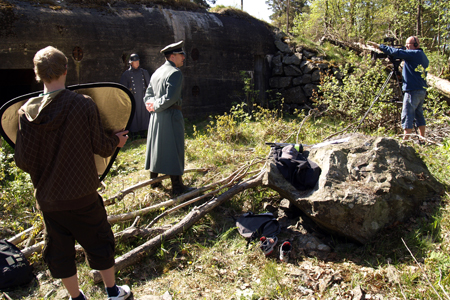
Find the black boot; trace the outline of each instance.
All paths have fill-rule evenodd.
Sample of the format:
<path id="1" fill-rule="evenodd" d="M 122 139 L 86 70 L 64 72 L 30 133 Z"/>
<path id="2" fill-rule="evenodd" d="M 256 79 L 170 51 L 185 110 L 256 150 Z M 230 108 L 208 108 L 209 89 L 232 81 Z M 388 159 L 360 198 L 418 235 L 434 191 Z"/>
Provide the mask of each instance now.
<path id="1" fill-rule="evenodd" d="M 151 186 L 154 190 L 156 188 L 160 188 L 162 186 L 161 182 L 159 182 L 151 184 Z M 157 178 L 159 174 L 157 173 L 150 172 L 150 178 L 152 179 Z"/>
<path id="2" fill-rule="evenodd" d="M 169 177 L 171 178 L 172 186 L 172 197 L 175 197 L 180 195 L 183 194 L 185 188 L 182 181 L 182 176 L 172 175 Z"/>
<path id="3" fill-rule="evenodd" d="M 172 176 L 171 174 L 172 188 L 172 197 L 175 197 L 180 195 L 184 193 L 191 192 L 189 191 L 195 190 L 195 188 L 188 186 L 183 185 L 182 176 Z"/>

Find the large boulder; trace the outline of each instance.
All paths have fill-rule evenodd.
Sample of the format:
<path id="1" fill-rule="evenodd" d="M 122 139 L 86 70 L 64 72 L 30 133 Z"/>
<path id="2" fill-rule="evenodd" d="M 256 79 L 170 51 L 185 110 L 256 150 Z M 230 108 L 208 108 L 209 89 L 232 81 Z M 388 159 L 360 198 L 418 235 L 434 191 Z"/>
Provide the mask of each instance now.
<path id="1" fill-rule="evenodd" d="M 284 197 L 288 199 L 310 217 L 320 226 L 329 231 L 361 243 L 365 243 L 371 240 L 379 231 L 388 226 L 407 219 L 420 210 L 421 204 L 443 194 L 443 186 L 430 173 L 428 169 L 412 147 L 402 145 L 396 139 L 381 137 L 369 137 L 361 135 L 354 135 L 346 138 L 345 142 L 334 144 L 325 144 L 319 147 L 312 147 L 309 151 L 305 151 L 305 155 L 320 166 L 322 171 L 319 180 L 314 189 L 307 191 L 296 190 L 281 174 L 273 161 L 269 164 L 265 179 L 264 184 L 276 190 Z"/>

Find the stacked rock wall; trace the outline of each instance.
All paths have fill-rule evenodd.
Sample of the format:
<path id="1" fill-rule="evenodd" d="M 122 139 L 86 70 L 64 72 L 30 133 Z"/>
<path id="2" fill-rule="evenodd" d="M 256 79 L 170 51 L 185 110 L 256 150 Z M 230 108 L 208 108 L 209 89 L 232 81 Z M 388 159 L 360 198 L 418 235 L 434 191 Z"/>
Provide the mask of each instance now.
<path id="1" fill-rule="evenodd" d="M 291 46 L 283 33 L 277 33 L 275 37 L 275 45 L 278 50 L 274 55 L 269 58 L 272 72 L 269 81 L 269 85 L 272 90 L 280 93 L 283 97 L 286 110 L 290 110 L 299 109 L 312 104 L 312 99 L 313 94 L 319 92 L 318 85 L 320 84 L 321 74 L 330 72 L 334 74 L 339 70 L 325 61 L 323 56 L 318 54 L 315 50 L 306 49 L 300 46 Z"/>

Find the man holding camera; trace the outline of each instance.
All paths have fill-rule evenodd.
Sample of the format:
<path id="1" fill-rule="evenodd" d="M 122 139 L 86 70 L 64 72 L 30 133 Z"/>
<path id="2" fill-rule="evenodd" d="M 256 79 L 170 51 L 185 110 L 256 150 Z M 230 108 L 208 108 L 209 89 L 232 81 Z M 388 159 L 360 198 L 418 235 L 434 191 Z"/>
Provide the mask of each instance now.
<path id="1" fill-rule="evenodd" d="M 415 36 L 410 36 L 406 41 L 405 49 L 397 48 L 371 42 L 366 43 L 378 48 L 386 54 L 395 58 L 404 60 L 404 64 L 402 72 L 403 82 L 402 89 L 404 92 L 403 104 L 401 118 L 402 127 L 404 130 L 404 140 L 409 139 L 409 136 L 412 132 L 414 121 L 418 127 L 420 136 L 425 138 L 425 132 L 426 122 L 423 113 L 423 105 L 426 94 L 427 83 L 426 82 L 426 70 L 429 64 L 429 61 L 423 50 L 419 46 L 419 39 Z M 418 70 L 418 66 L 422 66 L 424 70 Z"/>

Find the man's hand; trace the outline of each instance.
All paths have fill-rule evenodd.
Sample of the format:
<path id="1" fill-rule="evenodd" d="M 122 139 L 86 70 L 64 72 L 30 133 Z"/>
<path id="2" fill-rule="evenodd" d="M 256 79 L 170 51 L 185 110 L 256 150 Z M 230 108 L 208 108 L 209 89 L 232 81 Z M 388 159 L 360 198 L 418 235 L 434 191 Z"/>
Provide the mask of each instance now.
<path id="1" fill-rule="evenodd" d="M 379 44 L 376 43 L 371 41 L 367 41 L 366 44 L 370 45 L 376 48 L 377 49 L 379 49 Z"/>
<path id="2" fill-rule="evenodd" d="M 129 131 L 127 130 L 125 131 L 115 132 L 115 135 L 119 137 L 119 144 L 116 146 L 120 148 L 123 147 L 128 139 L 128 135 L 127 135 Z"/>
<path id="3" fill-rule="evenodd" d="M 153 112 L 155 111 L 154 108 L 154 104 L 150 102 L 147 102 L 146 104 L 145 102 L 146 108 L 149 112 Z"/>

